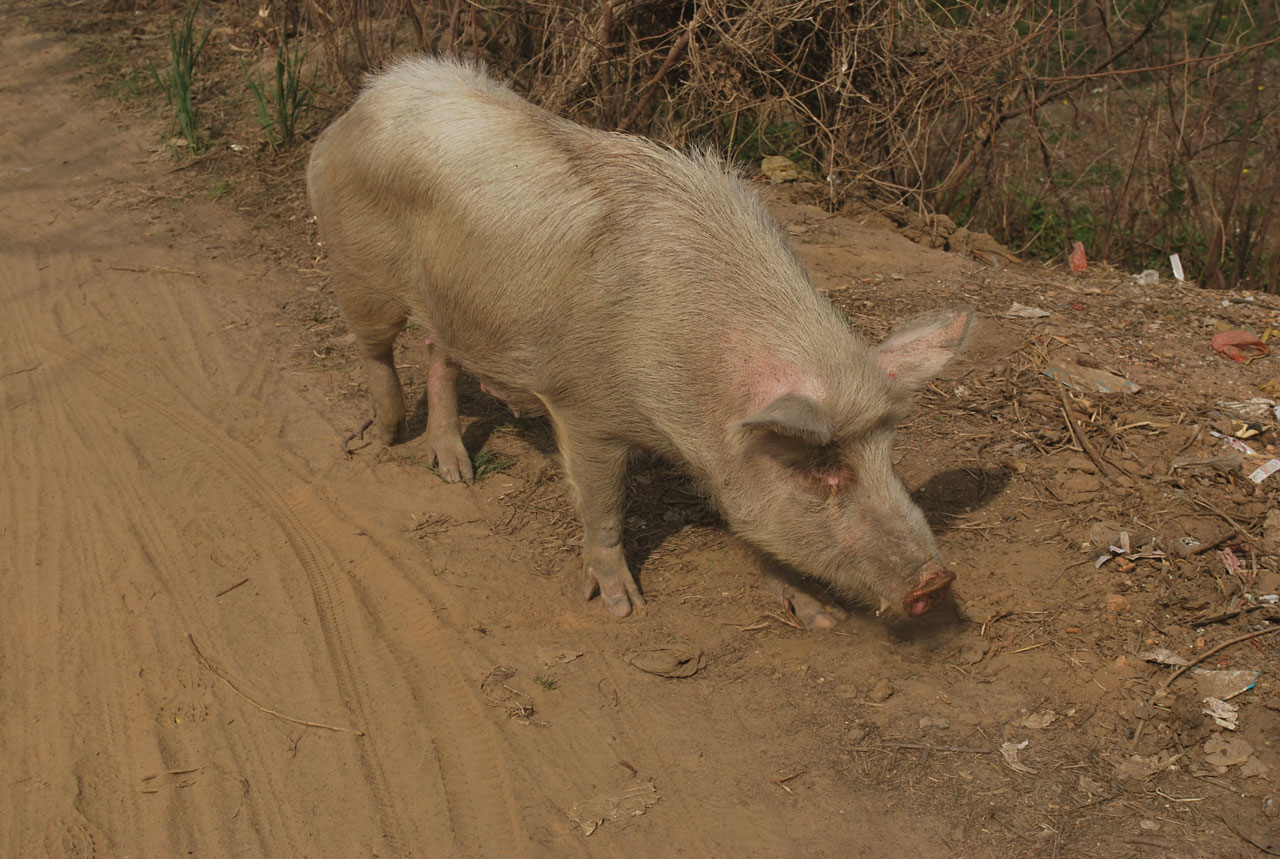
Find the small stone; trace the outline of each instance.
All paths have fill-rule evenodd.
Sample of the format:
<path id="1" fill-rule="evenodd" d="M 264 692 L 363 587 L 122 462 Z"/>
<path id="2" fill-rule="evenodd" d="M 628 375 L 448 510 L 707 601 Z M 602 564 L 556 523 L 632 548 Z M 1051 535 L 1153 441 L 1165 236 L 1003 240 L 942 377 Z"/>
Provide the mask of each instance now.
<path id="1" fill-rule="evenodd" d="M 868 700 L 876 703 L 880 703 L 885 701 L 893 695 L 895 690 L 891 683 L 886 679 L 880 679 L 872 688 L 868 694 Z"/>
<path id="2" fill-rule="evenodd" d="M 990 642 L 985 639 L 979 638 L 974 638 L 966 641 L 961 645 L 959 655 L 959 660 L 962 664 L 969 665 L 978 664 L 990 650 Z"/>
<path id="3" fill-rule="evenodd" d="M 799 167 L 789 158 L 774 155 L 764 157 L 761 162 L 760 170 L 772 184 L 796 181 L 800 178 L 801 174 Z"/>
<path id="4" fill-rule="evenodd" d="M 1107 610 L 1116 614 L 1127 613 L 1131 610 L 1131 606 L 1127 598 L 1119 594 L 1108 594 L 1104 601 L 1104 606 Z"/>

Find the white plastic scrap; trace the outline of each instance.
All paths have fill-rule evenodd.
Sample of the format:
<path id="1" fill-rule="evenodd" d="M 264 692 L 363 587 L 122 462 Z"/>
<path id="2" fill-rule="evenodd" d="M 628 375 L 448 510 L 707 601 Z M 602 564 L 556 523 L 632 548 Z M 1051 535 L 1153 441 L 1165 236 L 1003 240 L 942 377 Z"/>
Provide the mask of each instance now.
<path id="1" fill-rule="evenodd" d="M 1219 727 L 1234 731 L 1238 728 L 1239 710 L 1238 706 L 1213 697 L 1207 697 L 1203 699 L 1204 706 L 1201 712 L 1210 716 Z"/>
<path id="2" fill-rule="evenodd" d="M 1174 653 L 1167 648 L 1160 647 L 1138 654 L 1138 658 L 1151 662 L 1172 666 L 1185 666 L 1190 664 L 1188 660 Z"/>
<path id="3" fill-rule="evenodd" d="M 580 825 L 586 835 L 590 835 L 607 820 L 616 821 L 643 814 L 660 799 L 655 787 L 651 781 L 645 781 L 623 788 L 618 794 L 606 794 L 572 805 L 568 813 L 569 819 Z"/>
<path id="4" fill-rule="evenodd" d="M 1029 774 L 1034 774 L 1038 771 L 1023 764 L 1018 761 L 1018 752 L 1029 745 L 1030 740 L 1025 740 L 1019 743 L 1008 741 L 1004 742 L 1000 747 L 1000 752 L 1010 767 L 1016 771 Z"/>
<path id="5" fill-rule="evenodd" d="M 1201 694 L 1221 700 L 1228 700 L 1254 688 L 1262 673 L 1255 669 L 1206 669 L 1196 668 L 1192 670 L 1192 675 Z"/>
<path id="6" fill-rule="evenodd" d="M 1273 458 L 1260 466 L 1248 475 L 1249 479 L 1256 484 L 1259 484 L 1273 474 L 1280 470 L 1280 459 Z"/>
<path id="7" fill-rule="evenodd" d="M 1182 265 L 1179 254 L 1174 253 L 1170 257 L 1170 262 L 1174 278 L 1179 281 L 1184 281 L 1185 279 Z"/>
<path id="8" fill-rule="evenodd" d="M 1138 274 L 1131 275 L 1132 279 L 1139 285 L 1144 286 L 1156 286 L 1159 282 L 1159 273 L 1155 270 L 1147 269 Z"/>
<path id="9" fill-rule="evenodd" d="M 1030 319 L 1045 318 L 1050 316 L 1049 312 L 1037 307 L 1024 305 L 1018 302 L 1014 301 L 1011 306 L 1003 315 L 1005 318 L 1021 318 Z"/>
<path id="10" fill-rule="evenodd" d="M 1240 440 L 1212 430 L 1210 430 L 1210 435 L 1223 440 L 1232 448 L 1246 455 L 1257 455 L 1255 451 L 1247 444 Z"/>

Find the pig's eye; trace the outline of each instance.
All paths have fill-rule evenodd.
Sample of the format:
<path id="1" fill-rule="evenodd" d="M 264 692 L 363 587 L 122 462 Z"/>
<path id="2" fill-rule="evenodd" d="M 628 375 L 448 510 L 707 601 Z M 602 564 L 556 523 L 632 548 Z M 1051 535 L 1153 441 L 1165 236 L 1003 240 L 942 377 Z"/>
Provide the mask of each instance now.
<path id="1" fill-rule="evenodd" d="M 829 495 L 845 491 L 853 485 L 853 472 L 848 466 L 842 463 L 827 463 L 818 465 L 811 465 L 804 469 L 806 483 L 817 493 L 823 495 Z"/>

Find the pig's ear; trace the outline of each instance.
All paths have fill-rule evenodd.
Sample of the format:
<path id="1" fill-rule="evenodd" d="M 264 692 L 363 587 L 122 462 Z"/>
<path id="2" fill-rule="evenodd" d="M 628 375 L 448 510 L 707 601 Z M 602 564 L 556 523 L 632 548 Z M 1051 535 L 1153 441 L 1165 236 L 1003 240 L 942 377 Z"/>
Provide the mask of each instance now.
<path id="1" fill-rule="evenodd" d="M 781 396 L 739 422 L 734 427 L 741 431 L 760 431 L 795 439 L 813 445 L 826 445 L 833 439 L 833 432 L 830 416 L 818 401 L 804 394 L 790 393 Z"/>
<path id="2" fill-rule="evenodd" d="M 912 388 L 917 387 L 940 373 L 962 350 L 971 331 L 977 313 L 970 308 L 930 312 L 914 317 L 894 330 L 875 350 L 876 365 L 891 377 Z"/>

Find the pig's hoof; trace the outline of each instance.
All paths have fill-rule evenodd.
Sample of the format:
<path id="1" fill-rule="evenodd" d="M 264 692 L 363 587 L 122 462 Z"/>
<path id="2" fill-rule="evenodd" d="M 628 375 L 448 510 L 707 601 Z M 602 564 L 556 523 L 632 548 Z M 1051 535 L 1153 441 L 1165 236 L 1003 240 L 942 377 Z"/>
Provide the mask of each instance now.
<path id="1" fill-rule="evenodd" d="M 584 597 L 589 600 L 598 592 L 607 610 L 616 617 L 626 617 L 632 612 L 633 607 L 642 608 L 646 604 L 630 572 L 624 566 L 620 569 L 611 569 L 588 564 L 587 569 L 587 579 Z"/>
<path id="2" fill-rule="evenodd" d="M 473 466 L 460 438 L 455 441 L 438 444 L 429 444 L 428 455 L 434 462 L 441 477 L 444 481 L 450 483 L 465 482 L 470 483 L 474 476 Z"/>
<path id="3" fill-rule="evenodd" d="M 783 586 L 778 594 L 784 605 L 799 622 L 808 628 L 822 630 L 833 628 L 848 618 L 848 612 L 836 605 L 824 603 L 813 595 L 791 586 Z"/>
<path id="4" fill-rule="evenodd" d="M 364 426 L 365 430 L 372 424 L 377 439 L 386 446 L 390 446 L 396 443 L 398 439 L 403 438 L 407 432 L 407 420 L 402 416 L 392 420 L 383 420 L 376 408 L 374 415 Z"/>

